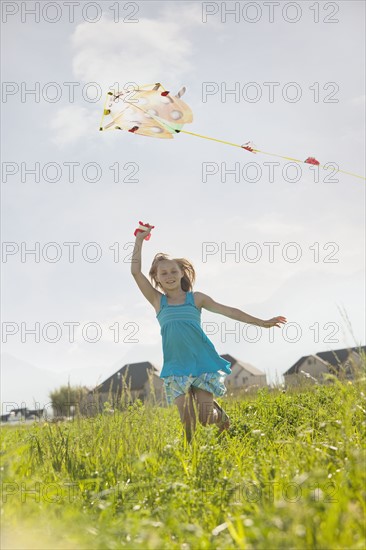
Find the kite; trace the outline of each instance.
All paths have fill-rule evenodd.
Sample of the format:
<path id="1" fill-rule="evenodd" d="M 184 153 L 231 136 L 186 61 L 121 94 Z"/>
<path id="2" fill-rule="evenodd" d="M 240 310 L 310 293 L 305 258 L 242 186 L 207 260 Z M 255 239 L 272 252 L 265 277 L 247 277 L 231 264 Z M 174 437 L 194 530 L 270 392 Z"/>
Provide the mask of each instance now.
<path id="1" fill-rule="evenodd" d="M 139 221 L 139 226 L 134 232 L 134 236 L 138 235 L 137 234 L 137 233 L 146 231 L 147 227 L 152 229 L 156 226 L 151 226 L 150 224 Z M 144 240 L 149 240 L 151 236 L 151 233 L 144 238 Z"/>
<path id="2" fill-rule="evenodd" d="M 184 124 L 192 122 L 193 116 L 191 109 L 180 98 L 186 91 L 185 86 L 174 96 L 162 88 L 161 84 L 156 84 L 152 86 L 146 85 L 130 91 L 114 92 L 109 92 L 107 96 L 107 104 L 102 117 L 109 115 L 113 119 L 104 127 L 100 126 L 100 130 L 119 129 L 146 136 L 167 139 L 171 139 L 175 133 L 180 132 Z"/>
<path id="3" fill-rule="evenodd" d="M 176 134 L 181 133 L 240 148 L 254 154 L 259 153 L 299 163 L 310 164 L 326 170 L 335 170 L 335 163 L 330 163 L 323 165 L 314 157 L 309 157 L 303 160 L 293 158 L 263 151 L 259 149 L 251 142 L 247 142 L 242 145 L 188 131 L 183 129 L 184 125 L 193 122 L 193 114 L 190 108 L 181 98 L 187 89 L 183 87 L 174 96 L 159 83 L 135 87 L 131 90 L 115 91 L 108 92 L 99 129 L 103 131 L 115 129 L 128 131 L 135 134 L 162 139 L 172 139 Z M 366 179 L 364 176 L 338 169 L 339 172 L 362 179 Z M 108 122 L 104 125 L 104 118 L 110 117 Z"/>

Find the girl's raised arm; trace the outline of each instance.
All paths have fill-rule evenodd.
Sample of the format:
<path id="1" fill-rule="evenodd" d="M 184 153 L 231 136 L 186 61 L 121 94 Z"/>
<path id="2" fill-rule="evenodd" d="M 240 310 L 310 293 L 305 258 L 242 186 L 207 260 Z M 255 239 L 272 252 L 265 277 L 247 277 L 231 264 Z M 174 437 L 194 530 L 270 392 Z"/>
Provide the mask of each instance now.
<path id="1" fill-rule="evenodd" d="M 159 309 L 160 303 L 161 293 L 152 286 L 150 282 L 141 271 L 141 255 L 142 247 L 145 237 L 150 233 L 151 229 L 150 227 L 147 231 L 137 233 L 135 243 L 134 249 L 132 254 L 131 267 L 131 272 L 140 290 L 144 296 L 152 305 L 156 310 Z"/>

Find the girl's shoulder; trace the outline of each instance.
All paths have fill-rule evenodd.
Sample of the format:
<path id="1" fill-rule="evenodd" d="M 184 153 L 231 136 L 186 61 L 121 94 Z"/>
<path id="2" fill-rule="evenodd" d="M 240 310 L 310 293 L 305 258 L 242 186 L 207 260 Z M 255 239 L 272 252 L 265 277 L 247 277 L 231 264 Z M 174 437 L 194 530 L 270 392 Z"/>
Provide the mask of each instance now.
<path id="1" fill-rule="evenodd" d="M 196 291 L 192 291 L 192 295 L 194 299 L 195 306 L 199 309 L 203 308 L 202 307 L 205 295 L 201 292 Z"/>
<path id="2" fill-rule="evenodd" d="M 153 306 L 157 314 L 160 312 L 161 308 L 161 307 L 164 303 L 164 300 L 166 300 L 166 298 L 165 294 L 162 293 L 158 291 L 157 299 Z"/>

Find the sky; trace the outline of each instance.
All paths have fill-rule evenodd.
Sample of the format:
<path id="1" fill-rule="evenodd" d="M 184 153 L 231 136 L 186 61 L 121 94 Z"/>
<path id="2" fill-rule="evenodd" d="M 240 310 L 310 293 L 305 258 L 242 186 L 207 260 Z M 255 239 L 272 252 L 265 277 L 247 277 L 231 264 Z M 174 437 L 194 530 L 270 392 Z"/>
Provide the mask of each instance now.
<path id="1" fill-rule="evenodd" d="M 98 2 L 14 2 L 2 2 L 2 187 L 2 402 L 45 401 L 54 384 L 71 382 L 92 387 L 124 365 L 149 360 L 160 370 L 162 363 L 160 328 L 151 305 L 144 299 L 130 273 L 133 233 L 140 220 L 156 226 L 143 248 L 143 271 L 146 275 L 157 251 L 191 260 L 197 273 L 194 290 L 204 292 L 218 302 L 264 319 L 283 314 L 289 322 L 283 329 L 261 330 L 203 310 L 201 323 L 220 354 L 227 353 L 264 371 L 273 383 L 301 356 L 365 343 L 365 180 L 328 169 L 319 169 L 180 133 L 170 140 L 160 140 L 118 131 L 98 132 L 106 93 L 111 87 L 160 82 L 174 94 L 183 86 L 187 88 L 183 99 L 193 110 L 193 122 L 184 129 L 241 145 L 251 140 L 259 150 L 298 159 L 315 156 L 322 164 L 335 163 L 343 170 L 365 177 L 365 4 L 360 1 L 318 2 Z"/>

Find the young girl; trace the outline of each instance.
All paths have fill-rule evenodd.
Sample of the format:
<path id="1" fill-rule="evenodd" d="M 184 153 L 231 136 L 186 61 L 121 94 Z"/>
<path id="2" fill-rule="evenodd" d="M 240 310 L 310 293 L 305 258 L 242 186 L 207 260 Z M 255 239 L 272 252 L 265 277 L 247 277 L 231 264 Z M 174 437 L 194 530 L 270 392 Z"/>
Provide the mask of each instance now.
<path id="1" fill-rule="evenodd" d="M 192 291 L 195 278 L 195 271 L 191 263 L 185 259 L 168 259 L 167 255 L 160 253 L 155 256 L 149 274 L 153 286 L 141 271 L 141 250 L 145 237 L 151 232 L 150 228 L 145 231 L 137 233 L 131 265 L 131 272 L 142 293 L 155 309 L 161 329 L 164 362 L 160 376 L 164 381 L 168 404 L 175 403 L 178 408 L 188 441 L 190 441 L 196 425 L 197 412 L 199 421 L 203 424 L 215 424 L 219 426 L 220 431 L 229 427 L 229 418 L 223 409 L 213 400 L 213 396 L 222 396 L 227 392 L 224 383 L 226 375 L 231 373 L 230 363 L 219 356 L 212 343 L 202 330 L 200 322 L 201 309 L 224 315 L 235 320 L 268 328 L 275 326 L 278 327 L 287 320 L 281 316 L 265 321 L 251 316 L 238 309 L 220 304 L 205 294 Z"/>

